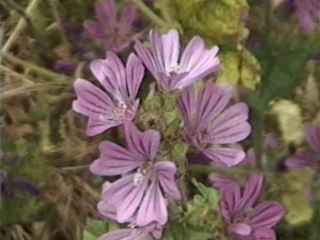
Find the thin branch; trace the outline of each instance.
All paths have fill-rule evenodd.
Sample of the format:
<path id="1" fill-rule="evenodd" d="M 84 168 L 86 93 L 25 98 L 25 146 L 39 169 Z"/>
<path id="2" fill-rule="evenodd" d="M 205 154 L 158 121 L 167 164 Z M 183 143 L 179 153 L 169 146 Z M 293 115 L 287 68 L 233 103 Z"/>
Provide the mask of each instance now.
<path id="1" fill-rule="evenodd" d="M 16 10 L 23 16 L 19 21 L 12 33 L 7 41 L 4 45 L 2 49 L 3 52 L 5 52 L 9 51 L 11 47 L 16 40 L 27 25 L 27 22 L 29 22 L 30 18 L 26 17 L 27 16 L 33 15 L 32 14 L 37 7 L 38 5 L 41 1 L 39 0 L 32 0 L 28 6 L 25 13 L 22 10 L 23 14 L 20 13 L 21 11 Z M 29 20 L 25 20 L 28 19 L 29 19 Z"/>
<path id="2" fill-rule="evenodd" d="M 142 13 L 157 25 L 160 27 L 167 28 L 168 28 L 168 24 L 160 17 L 156 14 L 141 0 L 131 0 L 140 10 Z"/>
<path id="3" fill-rule="evenodd" d="M 45 68 L 39 66 L 35 64 L 19 58 L 14 56 L 14 55 L 1 51 L 0 52 L 0 56 L 12 63 L 20 65 L 26 68 L 29 68 L 30 70 L 35 72 L 44 77 L 46 77 L 50 80 L 65 80 L 69 79 L 67 76 L 59 74 Z"/>

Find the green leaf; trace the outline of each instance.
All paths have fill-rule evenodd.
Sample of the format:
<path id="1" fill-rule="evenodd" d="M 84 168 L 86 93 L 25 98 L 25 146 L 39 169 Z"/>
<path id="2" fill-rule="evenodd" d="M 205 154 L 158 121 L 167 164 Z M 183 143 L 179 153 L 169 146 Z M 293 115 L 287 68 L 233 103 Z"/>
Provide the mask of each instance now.
<path id="1" fill-rule="evenodd" d="M 95 240 L 98 238 L 96 236 L 89 232 L 85 230 L 83 234 L 83 240 Z"/>

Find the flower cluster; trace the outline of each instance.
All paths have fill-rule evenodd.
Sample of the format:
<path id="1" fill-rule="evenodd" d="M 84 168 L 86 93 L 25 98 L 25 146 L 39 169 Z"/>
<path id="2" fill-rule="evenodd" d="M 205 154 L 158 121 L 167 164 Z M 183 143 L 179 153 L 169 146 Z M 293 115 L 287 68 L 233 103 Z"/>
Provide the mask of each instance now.
<path id="1" fill-rule="evenodd" d="M 219 67 L 218 48 L 207 49 L 201 37 L 193 37 L 181 55 L 179 35 L 175 29 L 163 35 L 154 31 L 150 32 L 150 42 L 146 44 L 136 41 L 135 48 L 137 55 L 131 52 L 125 66 L 115 53 L 108 51 L 105 59 L 94 60 L 90 65 L 91 71 L 99 82 L 99 87 L 83 79 L 76 80 L 74 85 L 77 97 L 73 104 L 73 110 L 88 117 L 87 135 L 94 136 L 120 125 L 125 139 L 126 147 L 110 141 L 102 141 L 99 148 L 100 156 L 90 166 L 91 173 L 99 176 L 112 177 L 113 182 L 106 182 L 103 187 L 102 198 L 98 205 L 98 210 L 101 216 L 129 227 L 103 235 L 99 240 L 112 240 L 159 239 L 169 218 L 168 205 L 173 201 L 180 201 L 182 194 L 176 177 L 181 174 L 175 164 L 176 159 L 171 159 L 160 150 L 161 134 L 154 130 L 139 130 L 134 121 L 139 109 L 139 90 L 143 80 L 146 67 L 158 83 L 159 95 L 163 92 L 177 96 L 177 106 L 182 116 L 184 141 L 215 164 L 227 167 L 235 166 L 244 160 L 245 154 L 238 143 L 250 135 L 251 128 L 248 122 L 248 106 L 244 103 L 236 103 L 230 106 L 232 91 L 207 82 L 199 89 L 195 86 L 196 82 L 217 71 Z M 235 195 L 241 203 L 235 202 L 232 210 L 230 205 L 225 205 L 222 209 L 226 222 L 237 234 L 237 229 L 242 233 L 256 237 L 273 236 L 272 227 L 282 218 L 283 212 L 279 205 L 254 205 L 260 192 L 262 177 L 255 177 L 249 184 L 242 197 L 240 193 L 240 187 L 235 183 L 221 188 L 225 199 Z M 277 211 L 277 216 L 269 216 L 269 211 Z M 255 215 L 248 212 L 253 206 Z M 256 196 L 252 197 L 252 192 L 256 192 Z"/>
<path id="2" fill-rule="evenodd" d="M 272 228 L 280 221 L 284 214 L 284 210 L 281 205 L 275 202 L 267 202 L 256 204 L 257 201 L 261 194 L 263 185 L 263 177 L 258 175 L 252 175 L 248 180 L 242 192 L 241 193 L 241 188 L 238 182 L 232 179 L 225 177 L 211 177 L 212 184 L 222 193 L 221 212 L 225 221 L 228 225 L 227 230 L 228 234 L 234 239 L 249 240 L 253 239 L 257 240 L 264 239 L 272 240 L 277 238 Z"/>

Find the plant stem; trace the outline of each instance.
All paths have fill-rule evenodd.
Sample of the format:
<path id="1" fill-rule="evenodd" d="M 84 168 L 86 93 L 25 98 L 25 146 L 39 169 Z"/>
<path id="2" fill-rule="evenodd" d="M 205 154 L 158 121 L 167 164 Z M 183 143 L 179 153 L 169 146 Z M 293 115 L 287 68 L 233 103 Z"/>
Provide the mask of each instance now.
<path id="1" fill-rule="evenodd" d="M 69 79 L 67 76 L 59 74 L 45 68 L 39 66 L 33 63 L 26 61 L 14 56 L 14 55 L 1 51 L 0 52 L 0 56 L 1 56 L 8 61 L 12 63 L 20 65 L 33 71 L 37 73 L 42 76 L 46 77 L 50 80 L 55 80 L 53 79 L 60 80 L 65 80 Z"/>
<path id="2" fill-rule="evenodd" d="M 9 38 L 1 50 L 1 51 L 5 52 L 9 51 L 11 47 L 18 37 L 22 31 L 27 25 L 27 22 L 25 18 L 23 16 L 19 21 Z M 41 1 L 39 0 L 32 0 L 28 6 L 25 14 L 28 16 L 32 15 L 32 14 L 37 7 L 38 5 Z"/>
<path id="3" fill-rule="evenodd" d="M 63 24 L 63 20 L 59 12 L 57 0 L 48 0 L 48 2 L 50 6 L 52 13 L 53 17 L 54 17 L 61 35 L 62 40 L 63 42 L 66 46 L 69 51 L 70 51 L 72 46 L 71 45 L 67 36 L 65 32 Z"/>
<path id="4" fill-rule="evenodd" d="M 141 0 L 131 0 L 140 10 L 142 13 L 157 25 L 160 27 L 167 28 L 168 26 L 168 24 L 161 18 L 156 14 Z"/>

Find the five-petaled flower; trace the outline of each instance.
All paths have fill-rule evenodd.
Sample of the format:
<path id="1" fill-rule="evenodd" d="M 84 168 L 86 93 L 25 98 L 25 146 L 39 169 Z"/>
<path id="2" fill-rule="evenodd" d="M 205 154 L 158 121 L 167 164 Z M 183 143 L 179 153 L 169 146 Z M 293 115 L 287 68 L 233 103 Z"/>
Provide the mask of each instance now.
<path id="1" fill-rule="evenodd" d="M 248 106 L 244 103 L 238 103 L 227 108 L 227 104 L 231 101 L 232 94 L 229 89 L 224 89 L 212 84 L 207 84 L 203 89 L 198 92 L 192 87 L 185 89 L 178 101 L 178 106 L 182 114 L 184 122 L 184 134 L 187 141 L 207 157 L 215 163 L 230 167 L 239 163 L 244 159 L 245 155 L 244 151 L 238 146 L 229 146 L 245 139 L 250 134 L 251 128 L 248 122 Z"/>
<path id="2" fill-rule="evenodd" d="M 276 236 L 273 228 L 282 218 L 285 212 L 282 206 L 276 202 L 270 202 L 256 203 L 261 194 L 263 185 L 263 177 L 258 175 L 252 175 L 248 180 L 242 192 L 238 182 L 232 179 L 225 177 L 218 177 L 214 176 L 210 179 L 212 182 L 214 187 L 218 189 L 222 194 L 222 199 L 220 209 L 223 217 L 227 225 L 227 232 L 233 239 L 240 240 L 275 240 Z"/>
<path id="3" fill-rule="evenodd" d="M 100 158 L 94 161 L 90 168 L 93 173 L 100 176 L 115 176 L 122 175 L 122 177 L 108 186 L 104 188 L 102 200 L 98 205 L 98 209 L 102 215 L 107 217 L 114 216 L 117 221 L 121 223 L 126 223 L 128 222 L 137 226 L 144 227 L 152 223 L 163 225 L 167 222 L 168 217 L 167 208 L 167 198 L 180 200 L 180 193 L 177 187 L 175 177 L 176 171 L 176 167 L 174 163 L 169 161 L 156 161 L 160 145 L 160 135 L 157 131 L 151 130 L 140 132 L 133 123 L 127 123 L 124 128 L 127 148 L 118 145 L 108 141 L 105 141 L 100 144 Z"/>
<path id="4" fill-rule="evenodd" d="M 73 110 L 87 116 L 89 118 L 87 132 L 88 136 L 93 136 L 103 132 L 113 127 L 121 125 L 126 122 L 132 120 L 135 116 L 139 104 L 139 100 L 136 97 L 144 75 L 144 68 L 141 62 L 136 56 L 135 54 L 130 54 L 125 68 L 120 59 L 113 52 L 107 52 L 107 59 L 102 59 L 94 60 L 90 66 L 92 72 L 102 85 L 106 92 L 87 81 L 80 79 L 75 81 L 74 87 L 78 98 L 73 103 Z"/>
<path id="5" fill-rule="evenodd" d="M 219 64 L 219 60 L 217 56 L 218 48 L 216 46 L 210 49 L 206 49 L 204 41 L 198 36 L 194 37 L 189 43 L 180 58 L 180 48 L 179 35 L 176 30 L 172 30 L 166 34 L 161 35 L 157 32 L 153 31 L 150 32 L 150 37 L 151 48 L 144 47 L 141 42 L 137 41 L 135 45 L 135 49 L 139 57 L 141 58 L 145 65 L 157 81 L 161 88 L 167 91 L 182 89 L 188 86 L 214 72 L 218 69 Z"/>
<path id="6" fill-rule="evenodd" d="M 120 15 L 114 0 L 105 0 L 97 3 L 95 7 L 97 21 L 86 21 L 84 26 L 86 31 L 94 40 L 96 40 L 103 45 L 105 50 L 108 50 L 116 52 L 120 52 L 126 49 L 130 44 L 134 38 L 135 34 L 134 30 L 134 23 L 137 17 L 137 12 L 133 5 L 127 5 L 122 11 Z"/>
<path id="7" fill-rule="evenodd" d="M 307 167 L 313 167 L 317 168 L 317 166 L 320 170 L 320 127 L 312 125 L 307 125 L 305 128 L 305 134 L 306 140 L 310 146 L 312 150 L 300 151 L 286 160 L 286 166 L 291 169 L 297 169 Z"/>

